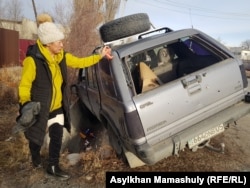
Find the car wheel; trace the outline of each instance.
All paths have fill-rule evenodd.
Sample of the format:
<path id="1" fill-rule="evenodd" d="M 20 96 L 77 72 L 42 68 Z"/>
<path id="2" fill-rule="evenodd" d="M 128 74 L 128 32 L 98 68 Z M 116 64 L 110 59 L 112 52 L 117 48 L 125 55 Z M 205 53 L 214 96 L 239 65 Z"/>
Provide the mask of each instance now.
<path id="1" fill-rule="evenodd" d="M 134 14 L 119 18 L 108 22 L 102 25 L 99 30 L 101 37 L 104 42 L 108 42 L 130 36 L 140 33 L 144 32 L 150 29 L 151 23 L 150 23 L 148 15 L 145 13 L 136 13 L 138 14 Z"/>
<path id="2" fill-rule="evenodd" d="M 119 138 L 111 126 L 108 123 L 107 128 L 109 140 L 109 142 L 113 149 L 115 150 L 116 154 L 119 159 L 122 159 L 123 162 L 127 164 L 127 159 L 124 152 L 122 144 Z"/>
<path id="3" fill-rule="evenodd" d="M 89 118 L 88 119 L 93 123 L 95 123 L 99 122 L 99 121 L 95 115 L 89 110 L 83 102 L 79 100 L 82 113 L 84 113 L 85 116 Z"/>

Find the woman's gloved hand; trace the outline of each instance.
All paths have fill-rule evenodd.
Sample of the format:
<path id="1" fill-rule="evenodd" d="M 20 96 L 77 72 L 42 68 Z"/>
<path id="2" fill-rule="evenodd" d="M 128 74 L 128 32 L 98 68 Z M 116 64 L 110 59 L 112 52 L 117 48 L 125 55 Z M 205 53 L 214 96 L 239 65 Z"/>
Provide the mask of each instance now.
<path id="1" fill-rule="evenodd" d="M 16 119 L 17 124 L 13 127 L 13 131 L 12 129 L 13 134 L 15 134 L 19 132 L 24 131 L 28 128 L 30 127 L 36 122 L 37 118 L 36 118 L 40 111 L 41 105 L 40 107 L 40 102 L 26 102 L 20 109 L 20 114 Z"/>

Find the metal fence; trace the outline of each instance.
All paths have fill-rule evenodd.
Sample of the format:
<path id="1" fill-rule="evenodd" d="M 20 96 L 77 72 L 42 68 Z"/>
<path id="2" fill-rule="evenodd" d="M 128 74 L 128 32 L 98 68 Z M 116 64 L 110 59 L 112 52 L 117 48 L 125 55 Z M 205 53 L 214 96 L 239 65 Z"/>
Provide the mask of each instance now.
<path id="1" fill-rule="evenodd" d="M 17 31 L 0 28 L 0 45 L 1 43 L 0 50 L 0 67 L 4 67 L 15 66 L 20 65 L 19 60 L 19 35 Z"/>
<path id="2" fill-rule="evenodd" d="M 0 50 L 0 68 L 5 67 L 18 66 L 22 65 L 22 63 L 24 59 L 26 56 L 27 47 L 31 44 L 35 44 L 35 40 L 21 39 L 19 39 L 19 35 L 18 31 L 11 30 L 0 28 L 0 45 L 1 43 Z"/>

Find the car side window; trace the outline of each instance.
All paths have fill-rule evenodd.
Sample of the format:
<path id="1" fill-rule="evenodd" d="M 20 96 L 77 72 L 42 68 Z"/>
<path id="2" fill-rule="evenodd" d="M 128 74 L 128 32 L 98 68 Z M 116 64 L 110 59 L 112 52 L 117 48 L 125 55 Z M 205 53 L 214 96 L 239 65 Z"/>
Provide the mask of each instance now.
<path id="1" fill-rule="evenodd" d="M 88 83 L 89 87 L 95 89 L 97 89 L 97 84 L 96 75 L 95 66 L 91 66 L 93 67 L 88 67 L 87 69 Z"/>
<path id="2" fill-rule="evenodd" d="M 86 73 L 84 68 L 80 68 L 82 69 L 79 69 L 78 76 L 78 81 L 80 81 L 78 82 L 85 81 L 86 77 L 85 79 L 85 75 Z"/>
<path id="3" fill-rule="evenodd" d="M 98 64 L 100 72 L 100 76 L 103 89 L 106 94 L 112 97 L 117 97 L 117 93 L 115 89 L 115 84 L 113 78 L 111 69 L 110 64 L 110 62 L 106 59 L 102 59 L 100 63 Z"/>

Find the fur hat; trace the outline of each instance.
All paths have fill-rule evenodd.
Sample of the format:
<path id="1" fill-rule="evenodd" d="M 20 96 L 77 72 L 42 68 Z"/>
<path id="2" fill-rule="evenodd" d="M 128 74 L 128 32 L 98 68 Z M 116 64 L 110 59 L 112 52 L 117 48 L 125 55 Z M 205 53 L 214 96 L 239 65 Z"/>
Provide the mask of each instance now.
<path id="1" fill-rule="evenodd" d="M 38 37 L 40 40 L 42 44 L 47 44 L 64 39 L 64 34 L 59 29 L 53 22 L 53 20 L 51 16 L 47 14 L 41 14 L 37 16 L 38 30 Z"/>

